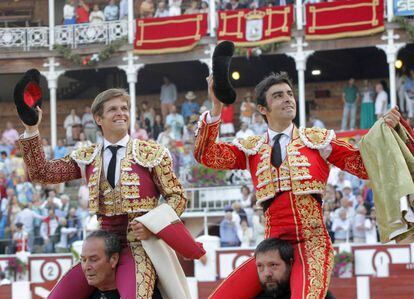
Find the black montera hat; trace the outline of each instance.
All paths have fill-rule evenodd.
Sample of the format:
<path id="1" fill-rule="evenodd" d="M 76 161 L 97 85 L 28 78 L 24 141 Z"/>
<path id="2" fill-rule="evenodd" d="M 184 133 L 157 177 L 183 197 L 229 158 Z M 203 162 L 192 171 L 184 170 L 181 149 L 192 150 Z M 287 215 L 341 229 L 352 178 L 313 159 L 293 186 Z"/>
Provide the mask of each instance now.
<path id="1" fill-rule="evenodd" d="M 14 99 L 18 114 L 21 120 L 27 125 L 32 126 L 38 123 L 38 113 L 35 108 L 38 106 L 41 107 L 42 93 L 40 86 L 40 72 L 36 69 L 29 69 L 24 75 L 15 86 L 14 93 Z"/>
<path id="2" fill-rule="evenodd" d="M 223 41 L 215 47 L 212 59 L 213 61 L 213 81 L 214 79 L 213 90 L 215 95 L 222 103 L 227 104 L 231 104 L 235 102 L 236 98 L 236 93 L 230 82 L 229 74 L 229 70 L 231 59 L 234 53 L 234 46 L 233 42 L 229 41 Z"/>

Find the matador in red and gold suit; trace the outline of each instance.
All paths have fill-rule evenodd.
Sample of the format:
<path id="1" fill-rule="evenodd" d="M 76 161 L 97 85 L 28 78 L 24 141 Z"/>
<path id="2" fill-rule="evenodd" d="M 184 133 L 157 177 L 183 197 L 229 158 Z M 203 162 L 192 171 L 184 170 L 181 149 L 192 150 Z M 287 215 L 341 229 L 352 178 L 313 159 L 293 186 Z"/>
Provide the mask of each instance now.
<path id="1" fill-rule="evenodd" d="M 218 169 L 246 169 L 250 171 L 258 204 L 263 206 L 265 218 L 265 238 L 277 237 L 291 242 L 294 247 L 294 259 L 290 282 L 292 299 L 324 298 L 328 288 L 333 264 L 333 248 L 323 220 L 321 196 L 324 192 L 330 168 L 329 163 L 366 180 L 367 176 L 359 151 L 346 142 L 336 139 L 334 131 L 317 128 L 296 128 L 293 123 L 283 132 L 290 137 L 282 164 L 277 168 L 271 164 L 272 147 L 269 141 L 270 130 L 264 136 L 253 136 L 243 139 L 236 139 L 231 143 L 218 142 L 220 120 L 215 121 L 206 113 L 201 118 L 196 136 L 195 159 L 207 167 Z M 215 291 L 210 298 L 228 299 L 226 298 L 249 299 L 255 298 L 261 291 L 254 258 L 251 258 L 234 271 Z"/>
<path id="2" fill-rule="evenodd" d="M 130 225 L 131 221 L 157 207 L 161 194 L 166 202 L 178 215 L 182 214 L 186 206 L 186 199 L 181 185 L 173 172 L 171 159 L 166 148 L 152 141 L 143 141 L 130 138 L 127 134 L 121 142 L 125 143 L 125 156 L 120 163 L 120 175 L 117 183 L 113 189 L 104 174 L 103 159 L 103 144 L 96 144 L 76 150 L 64 158 L 50 161 L 46 161 L 39 134 L 31 137 L 20 139 L 20 145 L 30 178 L 34 181 L 46 184 L 55 184 L 85 177 L 89 188 L 89 212 L 97 214 L 101 229 L 113 232 L 120 237 L 123 248 L 116 274 L 117 286 L 119 292 L 123 298 L 132 299 L 151 299 L 153 295 L 157 274 L 141 243 L 133 232 Z M 87 299 L 94 290 L 87 282 L 79 264 L 68 272 L 52 291 L 48 298 L 68 298 Z"/>

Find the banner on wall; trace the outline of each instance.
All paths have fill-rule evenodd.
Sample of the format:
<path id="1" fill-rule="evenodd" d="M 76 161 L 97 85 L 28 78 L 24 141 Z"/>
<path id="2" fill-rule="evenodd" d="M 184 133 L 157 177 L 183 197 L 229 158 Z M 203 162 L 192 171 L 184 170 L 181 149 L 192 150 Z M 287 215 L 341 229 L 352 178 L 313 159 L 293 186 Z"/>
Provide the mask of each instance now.
<path id="1" fill-rule="evenodd" d="M 139 19 L 136 20 L 136 33 L 134 45 L 135 51 L 138 54 L 159 54 L 181 52 L 188 51 L 194 48 L 201 38 L 206 35 L 208 24 L 207 22 L 208 14 L 191 14 L 171 17 Z"/>
<path id="2" fill-rule="evenodd" d="M 339 1 L 322 3 L 306 4 L 306 39 L 311 40 L 319 40 L 368 35 L 384 31 L 384 7 L 383 0 L 349 0 L 345 1 Z"/>
<path id="3" fill-rule="evenodd" d="M 246 9 L 230 11 L 218 11 L 219 21 L 217 35 L 217 40 L 229 40 L 235 43 L 236 46 L 243 47 L 252 47 L 276 42 L 287 41 L 291 40 L 291 30 L 293 19 L 293 5 L 287 5 L 289 6 L 270 7 L 253 10 Z"/>

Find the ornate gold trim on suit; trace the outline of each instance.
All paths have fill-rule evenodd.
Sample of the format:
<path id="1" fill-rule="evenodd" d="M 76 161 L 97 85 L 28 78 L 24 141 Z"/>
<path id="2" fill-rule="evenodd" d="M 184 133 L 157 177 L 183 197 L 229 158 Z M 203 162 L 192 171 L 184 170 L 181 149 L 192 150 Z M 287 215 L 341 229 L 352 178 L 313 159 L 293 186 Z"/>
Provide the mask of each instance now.
<path id="1" fill-rule="evenodd" d="M 309 282 L 306 299 L 318 299 L 323 296 L 328 284 L 333 265 L 333 251 L 331 247 L 327 245 L 324 232 L 325 228 L 320 210 L 319 203 L 310 195 L 304 195 L 302 196 L 297 196 L 294 200 L 297 212 L 299 216 L 299 231 L 303 239 L 306 250 L 305 252 L 306 256 L 305 260 L 308 273 L 307 277 Z M 325 272 L 327 275 L 328 279 L 325 279 Z M 328 258 L 326 263 L 327 256 Z"/>
<path id="2" fill-rule="evenodd" d="M 259 202 L 269 199 L 275 196 L 276 192 L 274 184 L 272 182 L 272 177 L 270 157 L 271 147 L 267 144 L 263 144 L 260 149 L 258 154 L 261 156 L 257 165 L 257 173 L 256 197 Z"/>
<path id="3" fill-rule="evenodd" d="M 239 149 L 248 155 L 252 155 L 257 154 L 257 153 L 263 144 L 265 140 L 265 136 L 253 135 L 255 136 L 250 136 L 246 138 L 237 138 L 233 140 L 233 144 Z"/>
<path id="4" fill-rule="evenodd" d="M 315 127 L 310 128 L 306 128 L 302 127 L 300 128 L 299 129 L 299 134 L 300 138 L 304 144 L 308 147 L 312 149 L 322 149 L 329 145 L 331 141 L 335 138 L 335 134 L 333 130 L 329 130 Z"/>
<path id="5" fill-rule="evenodd" d="M 85 146 L 75 150 L 70 154 L 70 157 L 75 161 L 80 164 L 84 164 L 88 165 L 91 164 L 95 157 L 99 156 L 102 148 L 102 144 L 98 143 L 97 144 L 93 144 L 89 146 Z"/>
<path id="6" fill-rule="evenodd" d="M 185 210 L 187 204 L 187 200 L 184 195 L 184 190 L 181 184 L 176 176 L 173 171 L 172 166 L 172 162 L 169 156 L 165 155 L 161 161 L 157 166 L 153 168 L 152 173 L 153 180 L 157 187 L 160 191 L 163 197 L 167 199 L 167 203 L 174 209 L 179 217 Z"/>
<path id="7" fill-rule="evenodd" d="M 134 138 L 133 142 L 133 157 L 135 162 L 140 165 L 146 168 L 152 168 L 160 164 L 164 156 L 169 154 L 168 153 L 167 149 L 163 146 L 151 140 L 146 141 L 135 139 Z"/>

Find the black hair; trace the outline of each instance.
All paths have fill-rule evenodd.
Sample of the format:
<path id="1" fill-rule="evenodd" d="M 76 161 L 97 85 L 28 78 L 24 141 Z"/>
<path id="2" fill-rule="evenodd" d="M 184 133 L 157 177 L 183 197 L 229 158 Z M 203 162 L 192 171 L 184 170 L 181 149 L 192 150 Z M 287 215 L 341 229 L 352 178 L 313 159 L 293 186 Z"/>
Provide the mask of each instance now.
<path id="1" fill-rule="evenodd" d="M 113 255 L 117 253 L 120 254 L 122 249 L 120 241 L 117 235 L 114 234 L 110 232 L 102 230 L 96 230 L 89 234 L 85 239 L 85 241 L 92 238 L 97 238 L 102 239 L 104 240 L 105 248 L 105 252 L 108 259 L 110 259 Z"/>
<path id="2" fill-rule="evenodd" d="M 284 240 L 277 238 L 270 238 L 264 240 L 260 243 L 258 245 L 255 250 L 254 254 L 255 258 L 258 254 L 268 253 L 266 252 L 274 251 L 278 251 L 281 258 L 287 265 L 291 265 L 292 262 L 294 257 L 294 253 L 293 246 L 288 242 Z"/>
<path id="3" fill-rule="evenodd" d="M 255 89 L 256 99 L 256 105 L 260 105 L 267 108 L 266 94 L 269 89 L 274 85 L 285 83 L 293 90 L 293 85 L 291 80 L 286 72 L 274 73 L 273 72 L 256 85 Z M 264 118 L 267 124 L 267 120 L 266 117 L 262 115 Z"/>

